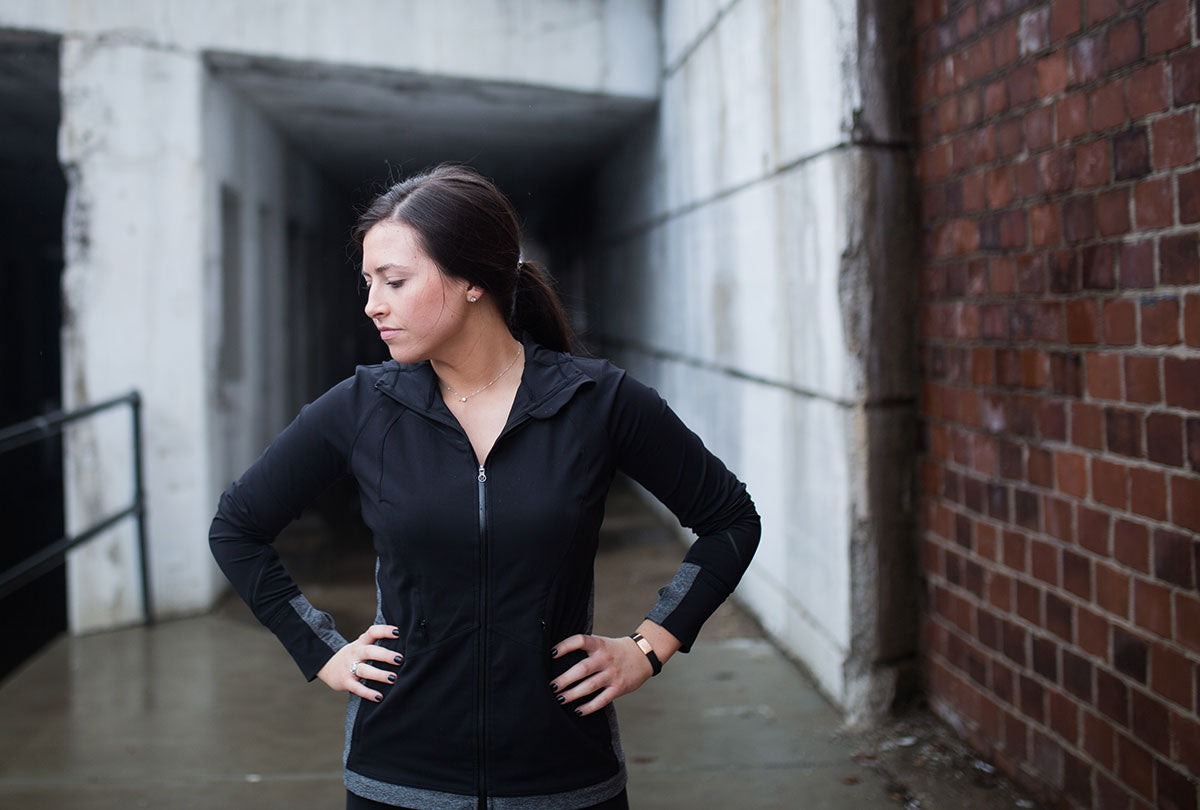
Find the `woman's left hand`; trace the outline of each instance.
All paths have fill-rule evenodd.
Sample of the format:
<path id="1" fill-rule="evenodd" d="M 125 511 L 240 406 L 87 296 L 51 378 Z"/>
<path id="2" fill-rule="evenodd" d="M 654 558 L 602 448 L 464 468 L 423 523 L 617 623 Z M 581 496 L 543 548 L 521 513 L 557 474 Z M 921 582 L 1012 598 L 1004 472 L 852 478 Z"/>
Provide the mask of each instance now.
<path id="1" fill-rule="evenodd" d="M 560 642 L 553 650 L 552 657 L 558 658 L 567 653 L 578 650 L 584 651 L 587 657 L 567 670 L 549 685 L 560 703 L 572 702 L 599 691 L 592 700 L 575 708 L 576 714 L 586 715 L 599 710 L 621 695 L 634 691 L 652 676 L 653 670 L 649 661 L 631 637 L 613 638 L 594 635 L 575 634 Z"/>

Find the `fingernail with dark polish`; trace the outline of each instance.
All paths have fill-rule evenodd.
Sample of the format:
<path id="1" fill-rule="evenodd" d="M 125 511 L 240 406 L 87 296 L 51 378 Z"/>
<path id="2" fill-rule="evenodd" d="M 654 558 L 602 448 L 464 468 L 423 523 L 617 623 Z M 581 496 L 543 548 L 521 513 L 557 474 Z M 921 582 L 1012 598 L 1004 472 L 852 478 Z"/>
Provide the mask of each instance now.
<path id="1" fill-rule="evenodd" d="M 550 687 L 553 692 L 557 692 L 558 690 L 558 685 L 555 683 L 551 683 Z"/>
<path id="2" fill-rule="evenodd" d="M 574 712 L 577 716 L 583 716 L 583 712 L 579 709 L 575 709 Z"/>
<path id="3" fill-rule="evenodd" d="M 565 702 L 565 696 L 561 695 L 556 696 L 556 701 L 561 704 Z"/>
<path id="4" fill-rule="evenodd" d="M 390 683 L 394 683 L 396 681 L 396 677 L 395 674 L 390 674 L 386 677 Z"/>
<path id="5" fill-rule="evenodd" d="M 553 657 L 557 657 L 558 653 L 557 648 L 553 648 L 551 652 L 551 656 Z"/>
<path id="6" fill-rule="evenodd" d="M 377 702 L 381 702 L 383 698 L 382 694 L 377 694 L 373 699 Z"/>
<path id="7" fill-rule="evenodd" d="M 400 632 L 398 628 L 393 628 L 391 632 L 394 637 L 398 637 L 400 636 Z"/>
<path id="8" fill-rule="evenodd" d="M 402 656 L 398 655 L 394 657 L 394 662 L 397 666 L 398 665 L 402 664 L 403 660 Z"/>

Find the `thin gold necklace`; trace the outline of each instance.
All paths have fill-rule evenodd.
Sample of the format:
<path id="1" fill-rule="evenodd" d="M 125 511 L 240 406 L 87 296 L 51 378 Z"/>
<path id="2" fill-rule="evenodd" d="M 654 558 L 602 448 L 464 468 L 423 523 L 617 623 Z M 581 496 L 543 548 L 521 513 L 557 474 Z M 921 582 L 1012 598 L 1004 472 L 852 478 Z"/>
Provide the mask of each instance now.
<path id="1" fill-rule="evenodd" d="M 443 380 L 442 384 L 454 397 L 458 398 L 460 402 L 465 402 L 470 398 L 480 393 L 490 387 L 500 379 L 510 370 L 522 353 L 523 347 L 519 343 L 518 351 L 514 357 L 500 373 L 488 383 L 469 394 L 463 395 L 458 392 Z"/>

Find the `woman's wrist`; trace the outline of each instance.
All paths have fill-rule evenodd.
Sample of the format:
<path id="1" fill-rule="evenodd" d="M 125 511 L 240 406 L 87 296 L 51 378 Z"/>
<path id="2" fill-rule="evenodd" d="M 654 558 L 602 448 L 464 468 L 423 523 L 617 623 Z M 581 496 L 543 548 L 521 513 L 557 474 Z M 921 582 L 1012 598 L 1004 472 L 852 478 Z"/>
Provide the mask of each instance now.
<path id="1" fill-rule="evenodd" d="M 646 618 L 639 626 L 636 632 L 642 636 L 648 642 L 660 664 L 664 666 L 682 644 L 677 638 L 662 626 Z"/>

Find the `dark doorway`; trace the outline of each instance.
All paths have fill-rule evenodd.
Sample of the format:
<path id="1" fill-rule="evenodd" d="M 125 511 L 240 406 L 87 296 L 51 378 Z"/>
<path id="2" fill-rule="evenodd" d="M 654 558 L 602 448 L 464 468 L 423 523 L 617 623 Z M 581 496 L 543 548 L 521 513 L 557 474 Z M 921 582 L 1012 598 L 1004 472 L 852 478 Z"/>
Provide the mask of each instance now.
<path id="1" fill-rule="evenodd" d="M 66 184 L 57 156 L 57 130 L 60 117 L 58 40 L 0 31 L 0 227 L 0 426 L 8 426 L 61 406 L 60 330 L 61 326 L 62 225 Z M 6 570 L 64 533 L 62 449 L 60 439 L 46 440 L 0 455 L 0 487 L 4 527 L 0 550 L 0 570 Z M 0 601 L 0 615 L 8 616 L 0 657 L 0 679 L 67 627 L 65 566 L 60 566 Z"/>

